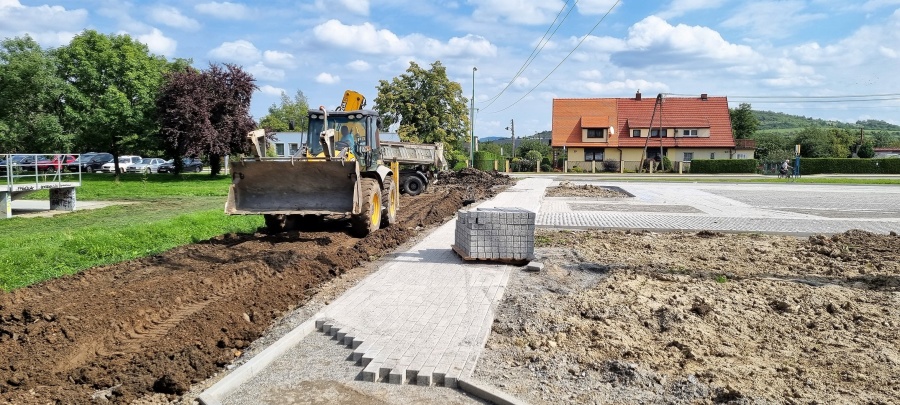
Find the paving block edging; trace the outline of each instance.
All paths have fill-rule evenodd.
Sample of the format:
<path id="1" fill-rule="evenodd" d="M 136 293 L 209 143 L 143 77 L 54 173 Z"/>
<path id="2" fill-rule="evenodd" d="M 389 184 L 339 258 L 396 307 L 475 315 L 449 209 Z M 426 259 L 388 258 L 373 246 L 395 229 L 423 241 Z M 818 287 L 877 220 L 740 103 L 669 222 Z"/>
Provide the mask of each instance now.
<path id="1" fill-rule="evenodd" d="M 224 398 L 242 385 L 261 372 L 275 360 L 302 341 L 306 336 L 316 330 L 315 320 L 320 318 L 323 314 L 316 314 L 295 328 L 226 376 L 211 387 L 203 391 L 197 398 L 202 405 L 221 405 Z"/>
<path id="2" fill-rule="evenodd" d="M 521 400 L 492 386 L 483 383 L 477 380 L 468 378 L 458 380 L 458 386 L 462 391 L 481 399 L 497 405 L 527 405 L 527 402 Z"/>

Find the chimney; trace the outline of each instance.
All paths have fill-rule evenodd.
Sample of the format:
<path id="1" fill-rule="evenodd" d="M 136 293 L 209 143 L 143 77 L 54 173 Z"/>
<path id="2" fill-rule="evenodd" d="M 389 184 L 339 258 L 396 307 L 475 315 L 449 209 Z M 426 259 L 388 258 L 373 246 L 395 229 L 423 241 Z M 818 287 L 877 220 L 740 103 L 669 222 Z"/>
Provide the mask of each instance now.
<path id="1" fill-rule="evenodd" d="M 708 95 L 707 93 L 703 93 L 700 95 L 700 99 L 704 101 L 707 101 L 708 99 Z"/>
<path id="2" fill-rule="evenodd" d="M 641 95 L 640 90 L 637 90 L 635 97 L 635 100 L 640 101 L 642 99 Z"/>

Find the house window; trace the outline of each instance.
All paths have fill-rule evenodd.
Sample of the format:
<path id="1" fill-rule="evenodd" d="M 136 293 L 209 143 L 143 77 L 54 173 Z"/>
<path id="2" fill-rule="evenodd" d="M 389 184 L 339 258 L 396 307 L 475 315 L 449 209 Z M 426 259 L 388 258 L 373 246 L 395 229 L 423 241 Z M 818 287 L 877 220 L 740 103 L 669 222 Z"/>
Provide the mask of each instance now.
<path id="1" fill-rule="evenodd" d="M 632 137 L 640 137 L 641 135 L 641 130 L 639 129 L 633 129 L 632 132 Z"/>
<path id="2" fill-rule="evenodd" d="M 746 157 L 747 155 L 742 153 L 738 153 L 737 155 L 737 159 L 746 159 Z"/>
<path id="3" fill-rule="evenodd" d="M 693 156 L 693 152 L 684 152 L 683 155 L 683 161 L 688 162 L 692 161 Z"/>
<path id="4" fill-rule="evenodd" d="M 299 147 L 297 143 L 290 143 L 289 146 L 290 155 L 292 155 L 296 154 L 299 149 Z"/>
<path id="5" fill-rule="evenodd" d="M 276 143 L 275 146 L 276 151 L 276 155 L 281 156 L 285 156 L 285 144 L 283 143 Z"/>
<path id="6" fill-rule="evenodd" d="M 661 134 L 663 136 L 661 137 L 666 137 L 667 131 L 667 129 L 651 129 L 650 132 L 650 137 L 660 137 Z"/>
<path id="7" fill-rule="evenodd" d="M 698 130 L 696 129 L 684 129 L 683 132 L 683 136 L 686 137 L 697 137 L 698 135 Z"/>
<path id="8" fill-rule="evenodd" d="M 585 148 L 585 161 L 604 161 L 604 149 L 600 148 Z"/>
<path id="9" fill-rule="evenodd" d="M 587 131 L 587 138 L 605 138 L 605 134 L 606 130 L 605 128 L 588 128 Z"/>
<path id="10" fill-rule="evenodd" d="M 710 159 L 715 159 L 715 154 L 716 153 L 712 152 L 710 154 Z"/>

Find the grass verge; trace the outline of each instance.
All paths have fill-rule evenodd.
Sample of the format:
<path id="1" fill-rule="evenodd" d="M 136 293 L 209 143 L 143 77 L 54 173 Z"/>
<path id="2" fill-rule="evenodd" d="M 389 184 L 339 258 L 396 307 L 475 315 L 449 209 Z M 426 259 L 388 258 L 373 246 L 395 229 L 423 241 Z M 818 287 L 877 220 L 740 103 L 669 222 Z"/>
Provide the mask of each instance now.
<path id="1" fill-rule="evenodd" d="M 173 176 L 159 175 L 143 176 L 139 175 L 125 176 L 118 182 L 110 175 L 86 175 L 77 191 L 79 200 L 125 201 L 130 203 L 93 210 L 86 210 L 49 217 L 26 218 L 18 217 L 0 221 L 0 289 L 9 291 L 45 280 L 75 273 L 88 268 L 152 255 L 183 245 L 205 240 L 226 233 L 244 233 L 253 232 L 264 223 L 261 216 L 226 216 L 222 212 L 230 178 L 211 178 L 207 175 L 191 175 Z M 49 198 L 45 191 L 32 194 L 32 198 Z"/>

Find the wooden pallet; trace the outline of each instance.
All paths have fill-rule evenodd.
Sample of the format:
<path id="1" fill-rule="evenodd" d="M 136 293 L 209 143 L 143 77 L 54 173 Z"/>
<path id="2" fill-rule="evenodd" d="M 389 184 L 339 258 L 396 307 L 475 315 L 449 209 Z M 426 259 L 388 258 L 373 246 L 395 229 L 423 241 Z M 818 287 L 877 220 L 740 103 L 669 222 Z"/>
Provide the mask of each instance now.
<path id="1" fill-rule="evenodd" d="M 454 244 L 450 246 L 460 257 L 462 260 L 467 261 L 495 262 L 512 265 L 522 266 L 527 264 L 531 261 L 527 259 L 499 258 L 482 258 L 472 257 L 466 256 L 464 251 L 460 248 Z"/>

